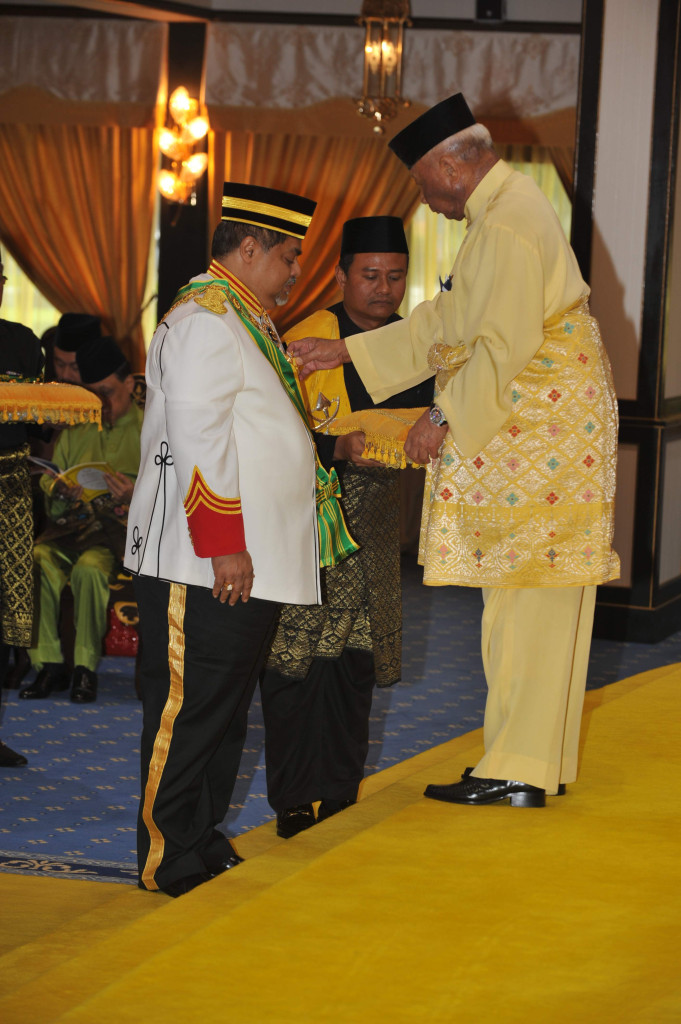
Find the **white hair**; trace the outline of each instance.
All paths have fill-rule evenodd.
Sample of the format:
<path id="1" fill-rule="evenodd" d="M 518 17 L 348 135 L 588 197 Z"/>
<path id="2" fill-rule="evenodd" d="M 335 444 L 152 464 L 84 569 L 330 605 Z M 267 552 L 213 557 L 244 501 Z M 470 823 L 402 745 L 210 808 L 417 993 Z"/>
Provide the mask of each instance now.
<path id="1" fill-rule="evenodd" d="M 488 129 L 482 124 L 477 123 L 460 131 L 443 142 L 438 148 L 440 156 L 446 152 L 458 161 L 467 163 L 476 162 L 489 154 L 496 155 L 495 147 Z"/>

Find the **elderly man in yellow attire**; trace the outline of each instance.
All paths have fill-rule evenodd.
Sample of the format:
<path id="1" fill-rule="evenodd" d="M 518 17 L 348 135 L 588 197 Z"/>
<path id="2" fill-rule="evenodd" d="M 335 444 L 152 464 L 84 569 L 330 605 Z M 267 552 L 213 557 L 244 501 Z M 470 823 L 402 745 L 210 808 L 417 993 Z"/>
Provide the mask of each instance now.
<path id="1" fill-rule="evenodd" d="M 303 375 L 351 360 L 375 402 L 436 372 L 435 404 L 413 426 L 404 447 L 413 460 L 429 464 L 419 555 L 427 586 L 460 585 L 483 588 L 482 655 L 488 686 L 482 760 L 454 783 L 427 786 L 426 796 L 458 804 L 481 805 L 507 800 L 516 806 L 544 806 L 546 796 L 576 779 L 579 735 L 597 586 L 619 576 L 619 561 L 612 548 L 618 411 L 608 359 L 588 306 L 589 291 L 551 206 L 533 182 L 498 158 L 487 130 L 475 120 L 461 93 L 436 105 L 401 131 L 389 145 L 409 169 L 428 207 L 450 219 L 466 219 L 468 230 L 445 288 L 432 300 L 420 304 L 407 320 L 337 342 L 310 338 L 291 345 Z"/>

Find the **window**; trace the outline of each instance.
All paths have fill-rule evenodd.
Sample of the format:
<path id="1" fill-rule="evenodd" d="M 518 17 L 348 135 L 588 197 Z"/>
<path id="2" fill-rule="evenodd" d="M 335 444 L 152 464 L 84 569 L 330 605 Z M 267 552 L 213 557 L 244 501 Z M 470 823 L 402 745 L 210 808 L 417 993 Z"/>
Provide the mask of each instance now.
<path id="1" fill-rule="evenodd" d="M 406 230 L 410 252 L 410 261 L 406 296 L 399 312 L 405 317 L 419 303 L 434 296 L 439 289 L 439 278 L 446 278 L 450 273 L 466 230 L 465 222 L 450 221 L 420 205 Z M 542 147 L 515 146 L 511 147 L 497 147 L 500 154 L 513 168 L 533 177 L 554 207 L 565 233 L 569 239 L 572 209 L 570 200 L 547 150 Z"/>
<path id="2" fill-rule="evenodd" d="M 3 245 L 2 250 L 2 259 L 7 280 L 4 289 L 2 305 L 0 309 L 0 318 L 20 323 L 32 329 L 39 339 L 48 328 L 57 324 L 61 314 L 37 289 L 16 263 Z"/>

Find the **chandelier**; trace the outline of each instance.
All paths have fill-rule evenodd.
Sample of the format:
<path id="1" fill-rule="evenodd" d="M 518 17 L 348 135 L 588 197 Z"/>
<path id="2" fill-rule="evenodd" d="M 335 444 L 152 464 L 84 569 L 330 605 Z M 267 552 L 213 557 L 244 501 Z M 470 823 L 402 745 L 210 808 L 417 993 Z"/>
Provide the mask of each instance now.
<path id="1" fill-rule="evenodd" d="M 411 104 L 400 95 L 402 67 L 403 33 L 404 25 L 411 25 L 409 0 L 363 0 L 362 8 L 358 23 L 366 26 L 364 54 L 364 71 L 363 96 L 355 101 L 358 114 L 373 120 L 373 132 L 383 135 L 384 121 L 394 117 L 401 107 L 407 107 Z"/>
<path id="2" fill-rule="evenodd" d="M 158 177 L 158 189 L 166 199 L 180 204 L 195 203 L 195 184 L 206 171 L 208 164 L 208 155 L 204 152 L 194 152 L 195 145 L 206 136 L 209 128 L 207 120 L 199 115 L 199 101 L 190 97 L 186 88 L 180 85 L 169 97 L 168 107 L 173 124 L 161 130 L 158 143 L 161 153 L 171 161 L 171 168 L 161 168 Z"/>

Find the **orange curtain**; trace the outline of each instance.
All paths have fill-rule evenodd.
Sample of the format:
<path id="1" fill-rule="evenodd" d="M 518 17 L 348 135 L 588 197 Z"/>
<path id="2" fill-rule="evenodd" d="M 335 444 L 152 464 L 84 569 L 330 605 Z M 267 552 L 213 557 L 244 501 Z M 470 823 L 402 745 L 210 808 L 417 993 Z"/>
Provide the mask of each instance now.
<path id="1" fill-rule="evenodd" d="M 303 245 L 303 273 L 286 307 L 276 312 L 277 326 L 282 333 L 315 310 L 326 307 L 339 297 L 333 272 L 338 260 L 342 225 L 345 220 L 356 216 L 397 215 L 407 222 L 420 202 L 418 192 L 408 172 L 387 147 L 383 139 L 371 137 L 365 139 L 228 132 L 213 134 L 211 141 L 214 173 L 209 183 L 213 222 L 219 221 L 223 181 L 245 182 L 284 190 L 314 199 L 318 205 Z"/>
<path id="2" fill-rule="evenodd" d="M 145 289 L 155 196 L 154 183 L 156 164 L 153 129 L 111 126 L 1 124 L 0 129 L 0 237 L 17 262 L 49 301 L 61 311 L 86 312 L 101 316 L 108 331 L 117 338 L 135 371 L 144 369 L 145 351 L 139 318 Z"/>

